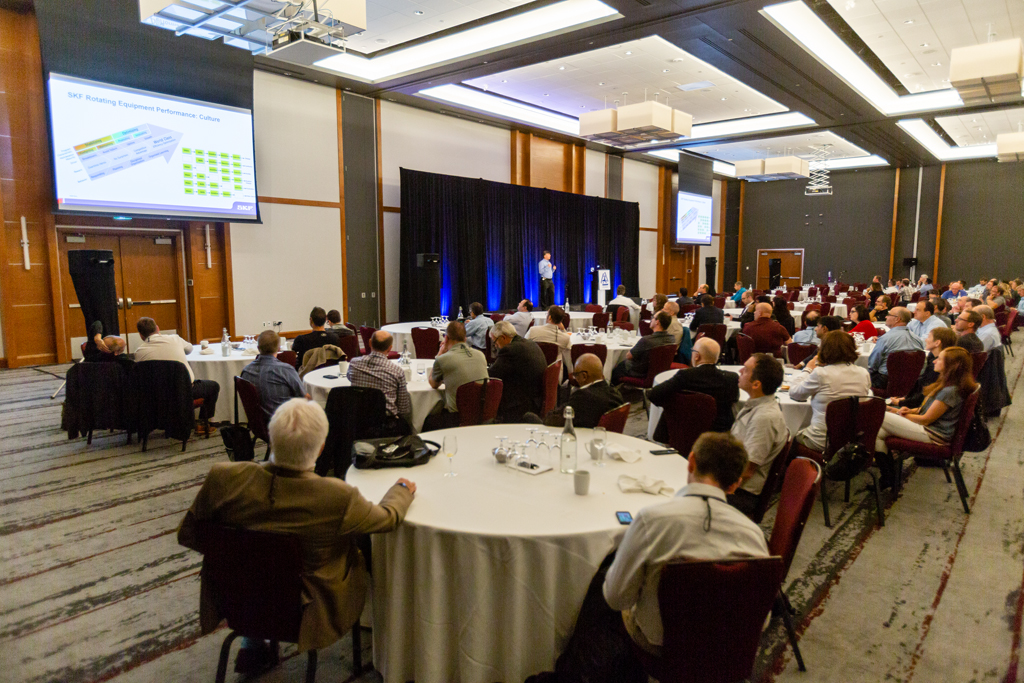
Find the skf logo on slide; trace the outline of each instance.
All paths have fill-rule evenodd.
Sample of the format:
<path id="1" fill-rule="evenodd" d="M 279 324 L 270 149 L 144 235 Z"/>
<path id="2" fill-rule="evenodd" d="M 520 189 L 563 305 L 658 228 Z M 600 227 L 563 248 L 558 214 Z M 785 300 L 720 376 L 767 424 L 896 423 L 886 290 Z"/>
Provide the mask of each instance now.
<path id="1" fill-rule="evenodd" d="M 236 209 L 243 211 L 250 211 L 254 209 L 254 205 L 244 204 L 238 204 Z"/>

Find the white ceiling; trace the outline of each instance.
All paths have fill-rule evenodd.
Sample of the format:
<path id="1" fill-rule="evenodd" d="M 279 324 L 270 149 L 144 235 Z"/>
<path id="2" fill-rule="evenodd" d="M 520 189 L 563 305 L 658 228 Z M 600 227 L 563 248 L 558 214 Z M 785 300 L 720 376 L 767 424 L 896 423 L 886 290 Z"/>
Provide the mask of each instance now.
<path id="1" fill-rule="evenodd" d="M 529 0 L 366 0 L 367 30 L 348 39 L 347 44 L 350 49 L 366 54 L 387 48 L 518 7 L 530 4 Z M 330 0 L 319 2 L 320 9 L 332 9 Z"/>
<path id="2" fill-rule="evenodd" d="M 713 158 L 733 163 L 737 161 L 782 156 L 797 156 L 810 159 L 815 148 L 819 148 L 826 144 L 832 145 L 828 159 L 868 156 L 868 152 L 829 131 L 811 133 L 774 138 L 769 140 L 748 141 L 710 146 L 685 148 Z"/>
<path id="3" fill-rule="evenodd" d="M 467 81 L 466 84 L 511 98 L 577 117 L 582 113 L 621 105 L 655 99 L 693 115 L 696 124 L 788 111 L 784 106 L 657 36 L 650 37 Z M 710 81 L 714 86 L 686 92 L 680 91 L 676 85 Z"/>
<path id="4" fill-rule="evenodd" d="M 954 141 L 959 146 L 965 146 L 994 143 L 998 134 L 1005 133 L 1018 132 L 1019 126 L 1024 120 L 1024 108 L 1013 108 L 1004 110 L 944 117 L 937 117 L 936 121 Z"/>
<path id="5" fill-rule="evenodd" d="M 949 64 L 952 49 L 986 42 L 990 27 L 995 34 L 994 41 L 1024 36 L 1024 2 L 1020 0 L 828 0 L 832 6 L 911 93 L 921 92 L 948 88 Z"/>

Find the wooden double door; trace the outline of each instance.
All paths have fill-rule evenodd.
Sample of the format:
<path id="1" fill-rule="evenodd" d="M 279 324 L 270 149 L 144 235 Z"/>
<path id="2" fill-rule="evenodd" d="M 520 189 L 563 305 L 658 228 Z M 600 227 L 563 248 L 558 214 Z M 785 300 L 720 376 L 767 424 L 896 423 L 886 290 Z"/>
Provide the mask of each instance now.
<path id="1" fill-rule="evenodd" d="M 759 249 L 757 253 L 757 279 L 756 288 L 765 291 L 773 290 L 784 286 L 790 289 L 800 287 L 803 282 L 803 265 L 804 249 Z M 778 262 L 780 280 L 777 286 L 772 286 L 770 282 L 773 261 Z"/>
<path id="2" fill-rule="evenodd" d="M 137 321 L 144 316 L 154 319 L 161 331 L 176 333 L 187 336 L 181 325 L 185 319 L 181 233 L 175 229 L 163 234 L 156 232 L 134 233 L 117 233 L 110 231 L 72 229 L 58 229 L 63 307 L 65 314 L 65 336 L 62 342 L 69 345 L 70 358 L 81 358 L 81 344 L 87 339 L 87 328 L 68 269 L 68 252 L 76 250 L 110 250 L 114 257 L 120 335 L 127 340 L 129 352 L 135 351 L 141 341 L 136 329 Z"/>

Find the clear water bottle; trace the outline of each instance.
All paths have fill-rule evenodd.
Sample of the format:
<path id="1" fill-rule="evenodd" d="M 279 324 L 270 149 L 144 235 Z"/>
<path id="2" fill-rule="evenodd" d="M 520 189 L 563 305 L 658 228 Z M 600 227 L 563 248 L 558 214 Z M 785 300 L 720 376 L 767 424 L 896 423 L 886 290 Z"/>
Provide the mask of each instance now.
<path id="1" fill-rule="evenodd" d="M 231 353 L 231 346 L 230 339 L 228 333 L 227 328 L 223 328 L 221 344 L 222 355 L 225 357 L 229 357 Z"/>
<path id="2" fill-rule="evenodd" d="M 460 305 L 458 313 L 458 319 L 457 317 L 458 322 L 463 322 L 465 318 L 464 317 L 463 309 Z"/>
<path id="3" fill-rule="evenodd" d="M 573 426 L 574 411 L 572 407 L 566 406 L 564 413 L 565 422 L 560 442 L 560 472 L 570 474 L 575 472 L 577 465 L 577 439 L 575 430 Z"/>

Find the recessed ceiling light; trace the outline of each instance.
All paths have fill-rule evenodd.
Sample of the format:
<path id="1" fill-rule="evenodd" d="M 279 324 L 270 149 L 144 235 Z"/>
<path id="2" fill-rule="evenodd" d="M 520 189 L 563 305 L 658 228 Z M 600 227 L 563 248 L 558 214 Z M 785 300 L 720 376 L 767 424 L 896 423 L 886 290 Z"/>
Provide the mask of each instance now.
<path id="1" fill-rule="evenodd" d="M 672 59 L 672 62 L 677 63 L 683 62 L 684 60 L 683 58 L 679 57 Z"/>
<path id="2" fill-rule="evenodd" d="M 507 80 L 503 79 L 502 81 L 501 79 L 501 83 L 507 83 Z"/>
<path id="3" fill-rule="evenodd" d="M 413 13 L 418 16 L 421 16 L 425 13 L 422 11 L 418 10 Z"/>
<path id="4" fill-rule="evenodd" d="M 722 101 L 726 101 L 727 99 L 726 97 L 722 97 L 721 100 Z"/>
<path id="5" fill-rule="evenodd" d="M 601 82 L 597 85 L 602 86 L 606 85 L 605 84 L 604 82 Z"/>
<path id="6" fill-rule="evenodd" d="M 925 47 L 929 47 L 930 45 L 931 44 L 927 43 L 928 42 L 920 44 L 920 47 L 924 48 Z"/>
<path id="7" fill-rule="evenodd" d="M 548 97 L 549 95 L 548 93 L 544 93 L 543 95 L 544 97 Z"/>
<path id="8" fill-rule="evenodd" d="M 626 51 L 625 53 L 627 56 L 632 55 L 632 52 L 630 51 Z"/>
<path id="9" fill-rule="evenodd" d="M 663 69 L 662 73 L 669 73 L 669 69 Z"/>
<path id="10" fill-rule="evenodd" d="M 389 41 L 383 38 L 379 38 L 375 40 L 376 43 L 381 44 L 387 44 Z"/>
<path id="11" fill-rule="evenodd" d="M 937 62 L 936 63 L 932 63 L 931 66 L 936 67 L 942 66 L 942 64 Z"/>
<path id="12" fill-rule="evenodd" d="M 561 66 L 560 65 L 559 70 L 565 70 L 565 66 Z"/>
<path id="13" fill-rule="evenodd" d="M 910 19 L 906 20 L 903 23 L 907 25 L 910 25 L 915 23 L 914 20 Z"/>
<path id="14" fill-rule="evenodd" d="M 972 119 L 971 122 L 975 122 L 976 124 L 977 120 L 978 119 Z"/>

